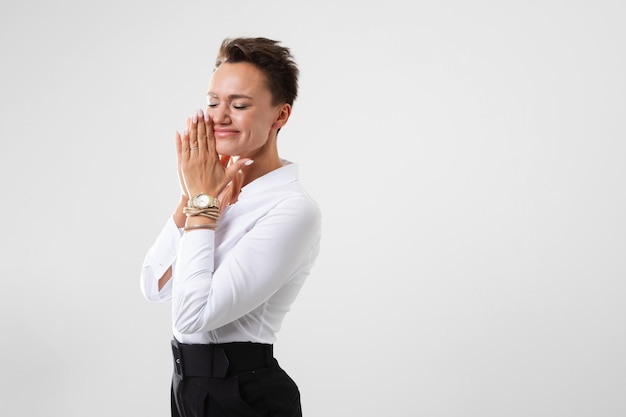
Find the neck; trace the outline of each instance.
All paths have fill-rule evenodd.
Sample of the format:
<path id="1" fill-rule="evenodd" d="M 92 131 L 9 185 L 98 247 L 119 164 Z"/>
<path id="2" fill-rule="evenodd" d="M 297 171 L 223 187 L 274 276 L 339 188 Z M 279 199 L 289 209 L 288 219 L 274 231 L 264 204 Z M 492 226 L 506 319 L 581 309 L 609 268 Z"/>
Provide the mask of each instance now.
<path id="1" fill-rule="evenodd" d="M 272 139 L 268 140 L 266 144 L 255 153 L 245 157 L 248 157 L 255 162 L 241 170 L 241 188 L 258 178 L 272 171 L 281 167 L 282 165 L 278 152 L 276 142 L 276 138 L 275 135 Z"/>
<path id="2" fill-rule="evenodd" d="M 276 157 L 271 159 L 264 158 L 258 159 L 254 159 L 254 163 L 242 170 L 241 177 L 241 187 L 245 186 L 256 179 L 276 169 L 280 168 L 282 164 L 277 154 Z"/>

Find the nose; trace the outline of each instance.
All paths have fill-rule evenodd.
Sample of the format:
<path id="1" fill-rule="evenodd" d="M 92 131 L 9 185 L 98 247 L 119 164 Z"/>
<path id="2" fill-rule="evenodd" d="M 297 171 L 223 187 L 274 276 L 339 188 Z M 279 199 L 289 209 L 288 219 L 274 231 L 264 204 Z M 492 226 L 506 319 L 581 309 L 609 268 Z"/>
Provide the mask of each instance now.
<path id="1" fill-rule="evenodd" d="M 224 105 L 225 104 L 221 104 L 215 107 L 207 107 L 207 112 L 215 124 L 226 124 L 230 122 L 229 111 L 228 106 Z"/>

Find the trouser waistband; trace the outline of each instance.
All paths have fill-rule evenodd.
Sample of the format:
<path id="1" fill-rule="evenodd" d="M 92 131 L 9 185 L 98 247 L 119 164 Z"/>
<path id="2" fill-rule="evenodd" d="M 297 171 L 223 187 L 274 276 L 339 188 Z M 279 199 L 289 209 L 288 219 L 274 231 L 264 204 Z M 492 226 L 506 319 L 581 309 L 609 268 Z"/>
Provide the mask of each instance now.
<path id="1" fill-rule="evenodd" d="M 174 363 L 174 371 L 180 378 L 187 377 L 212 377 L 223 378 L 230 374 L 271 366 L 273 359 L 273 345 L 249 342 L 238 342 L 219 344 L 183 344 L 174 339 L 171 341 Z"/>

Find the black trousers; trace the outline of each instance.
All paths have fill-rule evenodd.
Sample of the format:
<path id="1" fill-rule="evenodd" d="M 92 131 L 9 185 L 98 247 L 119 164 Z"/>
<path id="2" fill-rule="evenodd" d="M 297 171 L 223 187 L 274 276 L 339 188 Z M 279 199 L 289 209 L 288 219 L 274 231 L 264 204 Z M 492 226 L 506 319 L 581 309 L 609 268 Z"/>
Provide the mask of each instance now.
<path id="1" fill-rule="evenodd" d="M 273 356 L 273 346 L 246 342 L 209 345 L 194 345 L 182 344 L 173 339 L 172 344 L 174 363 L 171 396 L 171 411 L 173 417 L 301 417 L 300 393 L 296 384 L 280 366 Z"/>

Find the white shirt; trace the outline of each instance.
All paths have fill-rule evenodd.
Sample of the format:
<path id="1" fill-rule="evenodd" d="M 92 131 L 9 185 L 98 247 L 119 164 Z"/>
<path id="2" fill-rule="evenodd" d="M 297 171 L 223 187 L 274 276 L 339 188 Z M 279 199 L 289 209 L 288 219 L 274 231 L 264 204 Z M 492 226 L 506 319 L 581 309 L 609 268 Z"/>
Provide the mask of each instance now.
<path id="1" fill-rule="evenodd" d="M 203 229 L 183 233 L 170 217 L 144 260 L 140 281 L 143 294 L 150 301 L 172 301 L 172 324 L 175 338 L 182 343 L 222 343 L 242 341 L 274 343 L 282 322 L 309 274 L 319 252 L 321 232 L 321 214 L 317 205 L 299 183 L 297 165 L 283 160 L 283 166 L 251 182 L 241 190 L 237 202 L 224 209 L 215 231 Z M 173 265 L 173 276 L 159 292 L 158 281 L 170 266 Z"/>

